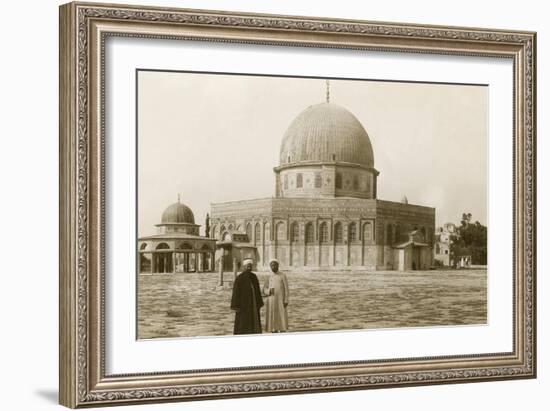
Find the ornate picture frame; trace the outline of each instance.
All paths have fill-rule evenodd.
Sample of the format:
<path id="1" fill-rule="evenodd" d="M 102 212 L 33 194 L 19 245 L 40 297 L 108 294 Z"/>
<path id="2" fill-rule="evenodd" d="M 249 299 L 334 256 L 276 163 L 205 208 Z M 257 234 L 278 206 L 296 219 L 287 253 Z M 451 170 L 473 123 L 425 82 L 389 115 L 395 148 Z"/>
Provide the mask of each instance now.
<path id="1" fill-rule="evenodd" d="M 536 378 L 536 33 L 528 32 L 312 18 L 194 10 L 84 3 L 76 2 L 60 7 L 60 351 L 60 403 L 71 408 L 150 402 L 179 401 L 278 394 L 285 394 L 528 378 Z M 514 262 L 513 273 L 513 351 L 481 354 L 296 364 L 112 375 L 106 374 L 105 257 L 105 208 L 110 206 L 105 201 L 105 101 L 106 97 L 105 66 L 105 41 L 113 37 L 184 41 L 197 40 L 209 42 L 365 50 L 433 55 L 470 56 L 510 59 L 513 63 L 513 177 Z"/>

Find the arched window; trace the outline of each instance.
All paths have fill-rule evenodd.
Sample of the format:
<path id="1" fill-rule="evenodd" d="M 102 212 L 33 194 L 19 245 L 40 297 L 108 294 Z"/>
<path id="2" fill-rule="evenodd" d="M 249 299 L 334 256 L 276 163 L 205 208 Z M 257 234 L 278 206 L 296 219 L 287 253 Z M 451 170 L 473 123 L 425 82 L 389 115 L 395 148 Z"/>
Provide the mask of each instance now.
<path id="1" fill-rule="evenodd" d="M 242 226 L 240 225 L 239 224 L 236 228 L 236 231 L 241 231 L 242 230 Z"/>
<path id="2" fill-rule="evenodd" d="M 219 238 L 218 237 L 218 228 L 215 224 L 213 227 L 212 225 L 211 232 L 211 237 L 215 239 Z"/>
<path id="3" fill-rule="evenodd" d="M 320 172 L 316 172 L 315 174 L 315 178 L 314 183 L 315 188 L 321 188 L 322 186 L 322 177 Z"/>
<path id="4" fill-rule="evenodd" d="M 234 228 L 233 224 L 229 224 L 228 229 L 229 230 L 233 230 L 233 226 Z"/>
<path id="5" fill-rule="evenodd" d="M 356 175 L 354 175 L 353 178 L 353 188 L 354 190 L 358 190 L 359 188 L 359 177 Z"/>
<path id="6" fill-rule="evenodd" d="M 156 250 L 166 249 L 170 249 L 169 245 L 165 243 L 161 243 L 156 246 Z"/>
<path id="7" fill-rule="evenodd" d="M 356 241 L 357 239 L 357 227 L 356 223 L 351 223 L 349 226 L 349 237 L 350 241 Z"/>
<path id="8" fill-rule="evenodd" d="M 335 185 L 337 189 L 341 189 L 342 187 L 342 174 L 340 173 L 336 173 L 335 180 Z"/>
<path id="9" fill-rule="evenodd" d="M 343 227 L 341 223 L 339 222 L 337 222 L 334 226 L 334 238 L 336 243 L 343 243 Z"/>
<path id="10" fill-rule="evenodd" d="M 422 226 L 421 231 L 423 237 L 423 241 L 425 242 L 428 242 L 427 233 L 426 234 L 426 229 L 427 228 L 423 227 Z"/>
<path id="11" fill-rule="evenodd" d="M 291 226 L 291 240 L 292 242 L 296 242 L 299 241 L 299 226 L 297 222 L 293 222 Z"/>
<path id="12" fill-rule="evenodd" d="M 322 222 L 319 229 L 320 241 L 323 242 L 328 242 L 329 240 L 329 236 L 328 225 L 326 222 Z"/>
<path id="13" fill-rule="evenodd" d="M 371 241 L 373 237 L 372 232 L 372 223 L 370 222 L 366 222 L 364 225 L 363 233 L 363 237 L 365 241 Z"/>
<path id="14" fill-rule="evenodd" d="M 263 235 L 264 241 L 271 241 L 271 230 L 270 223 L 266 223 L 264 226 L 264 233 Z"/>
<path id="15" fill-rule="evenodd" d="M 296 187 L 298 188 L 302 188 L 303 186 L 303 177 L 302 173 L 297 173 L 296 180 Z"/>
<path id="16" fill-rule="evenodd" d="M 220 235 L 223 234 L 224 231 L 226 231 L 226 227 L 223 225 L 221 225 L 220 230 Z"/>
<path id="17" fill-rule="evenodd" d="M 255 228 L 254 238 L 254 242 L 255 244 L 259 244 L 261 241 L 261 228 L 260 223 L 256 223 Z"/>
<path id="18" fill-rule="evenodd" d="M 252 226 L 249 222 L 246 226 L 246 232 L 248 239 L 249 242 L 252 242 Z"/>
<path id="19" fill-rule="evenodd" d="M 231 241 L 231 237 L 229 232 L 224 232 L 222 236 L 222 241 Z"/>
<path id="20" fill-rule="evenodd" d="M 140 250 L 145 250 L 147 247 L 147 243 L 143 243 L 140 247 Z"/>
<path id="21" fill-rule="evenodd" d="M 283 222 L 279 222 L 276 226 L 276 239 L 279 240 L 285 240 L 286 238 L 286 228 L 284 223 Z"/>
<path id="22" fill-rule="evenodd" d="M 305 239 L 306 243 L 313 243 L 314 241 L 314 227 L 312 223 L 310 222 L 306 224 L 305 235 Z"/>

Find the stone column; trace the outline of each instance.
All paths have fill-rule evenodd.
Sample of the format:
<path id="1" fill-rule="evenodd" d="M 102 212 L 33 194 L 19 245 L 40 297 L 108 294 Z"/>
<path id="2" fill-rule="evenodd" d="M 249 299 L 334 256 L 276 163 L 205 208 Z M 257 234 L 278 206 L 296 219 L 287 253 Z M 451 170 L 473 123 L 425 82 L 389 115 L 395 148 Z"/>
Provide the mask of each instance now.
<path id="1" fill-rule="evenodd" d="M 365 241 L 363 229 L 363 221 L 361 220 L 360 219 L 357 230 L 357 235 L 359 236 L 361 245 L 361 265 L 365 267 Z"/>
<path id="2" fill-rule="evenodd" d="M 261 256 L 262 261 L 262 265 L 265 265 L 265 222 L 261 220 L 260 229 L 261 248 L 262 258 Z"/>
<path id="3" fill-rule="evenodd" d="M 292 266 L 293 260 L 293 243 L 289 238 L 288 247 L 288 261 L 287 263 L 289 267 Z"/>
<path id="4" fill-rule="evenodd" d="M 219 286 L 223 286 L 223 274 L 224 266 L 223 268 L 224 257 L 223 252 L 221 258 L 220 256 L 219 271 Z"/>
<path id="5" fill-rule="evenodd" d="M 345 236 L 344 236 L 346 243 L 346 265 L 349 266 L 351 265 L 350 259 L 351 255 L 351 242 L 349 230 L 349 223 L 345 228 Z"/>
<path id="6" fill-rule="evenodd" d="M 298 239 L 303 241 L 303 247 L 302 262 L 303 262 L 302 266 L 307 266 L 307 247 L 306 236 L 306 232 L 307 220 L 305 223 L 302 221 L 298 223 L 299 225 L 299 234 Z"/>
<path id="7" fill-rule="evenodd" d="M 152 252 L 151 255 L 151 272 L 152 274 L 156 272 L 156 255 L 158 255 L 154 252 Z"/>
<path id="8" fill-rule="evenodd" d="M 335 229 L 334 231 L 335 225 L 334 220 L 331 216 L 330 222 L 329 241 L 331 242 L 332 246 L 330 249 L 332 250 L 332 254 L 331 258 L 332 262 L 332 266 L 336 266 L 336 248 Z"/>

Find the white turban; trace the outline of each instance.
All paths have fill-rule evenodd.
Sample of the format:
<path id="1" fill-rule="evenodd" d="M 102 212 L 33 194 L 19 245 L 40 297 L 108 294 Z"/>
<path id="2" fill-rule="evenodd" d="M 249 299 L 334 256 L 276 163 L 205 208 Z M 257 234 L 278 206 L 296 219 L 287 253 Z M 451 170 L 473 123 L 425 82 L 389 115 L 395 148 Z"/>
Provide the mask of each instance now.
<path id="1" fill-rule="evenodd" d="M 243 260 L 243 265 L 252 264 L 253 264 L 253 260 L 251 258 L 247 258 Z"/>
<path id="2" fill-rule="evenodd" d="M 280 265 L 279 260 L 275 258 L 273 258 L 269 260 L 269 264 L 273 263 L 274 262 Z"/>

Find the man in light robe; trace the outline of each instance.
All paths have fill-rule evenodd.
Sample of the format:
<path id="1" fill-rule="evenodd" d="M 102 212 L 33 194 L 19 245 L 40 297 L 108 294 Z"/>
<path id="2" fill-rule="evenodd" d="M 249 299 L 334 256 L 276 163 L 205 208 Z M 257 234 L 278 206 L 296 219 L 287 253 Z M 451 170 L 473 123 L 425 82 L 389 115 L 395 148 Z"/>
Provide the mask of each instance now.
<path id="1" fill-rule="evenodd" d="M 266 304 L 266 332 L 284 332 L 288 330 L 288 321 L 287 308 L 289 300 L 289 290 L 287 278 L 285 274 L 279 271 L 279 261 L 273 258 L 270 263 L 271 272 L 265 282 L 263 288 Z"/>
<path id="2" fill-rule="evenodd" d="M 234 334 L 248 334 L 261 333 L 262 331 L 260 316 L 260 308 L 264 305 L 258 279 L 255 273 L 252 272 L 253 263 L 252 259 L 245 259 L 243 262 L 244 271 L 238 275 L 234 282 L 231 303 L 231 309 L 235 311 Z"/>

